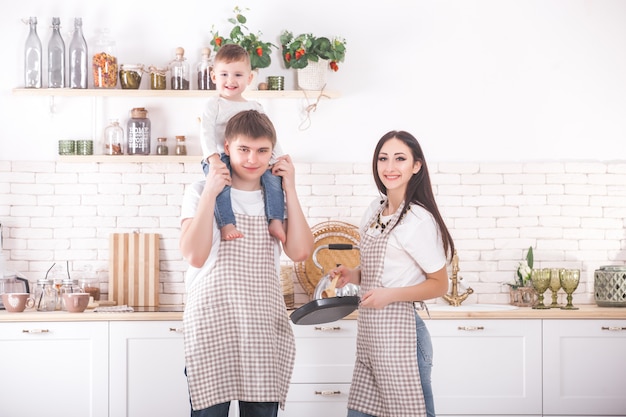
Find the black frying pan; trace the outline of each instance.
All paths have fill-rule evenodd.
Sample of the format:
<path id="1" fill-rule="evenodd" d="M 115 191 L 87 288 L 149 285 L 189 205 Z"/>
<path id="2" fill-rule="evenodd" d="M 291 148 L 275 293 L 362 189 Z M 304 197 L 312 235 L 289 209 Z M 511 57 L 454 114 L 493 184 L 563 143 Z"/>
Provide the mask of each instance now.
<path id="1" fill-rule="evenodd" d="M 357 296 L 344 296 L 342 297 L 335 297 L 316 299 L 305 304 L 297 309 L 291 314 L 290 318 L 293 323 L 297 325 L 309 325 L 327 323 L 342 319 L 356 310 L 361 299 Z M 359 249 L 351 244 L 330 244 L 318 247 L 314 252 L 312 256 L 314 263 L 322 270 L 322 266 L 317 261 L 316 256 L 317 252 L 322 249 L 337 250 L 346 250 Z"/>
<path id="2" fill-rule="evenodd" d="M 335 297 L 313 300 L 293 311 L 290 317 L 291 321 L 297 325 L 309 325 L 327 323 L 342 319 L 356 310 L 361 299 L 357 296 L 345 296 L 343 297 Z"/>

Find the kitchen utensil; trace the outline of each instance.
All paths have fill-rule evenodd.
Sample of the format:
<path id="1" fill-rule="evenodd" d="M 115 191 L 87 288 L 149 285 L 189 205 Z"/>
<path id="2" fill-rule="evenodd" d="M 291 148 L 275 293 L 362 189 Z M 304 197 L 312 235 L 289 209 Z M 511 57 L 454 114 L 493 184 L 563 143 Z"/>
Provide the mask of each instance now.
<path id="1" fill-rule="evenodd" d="M 335 287 L 338 280 L 339 276 L 335 276 L 332 280 L 330 286 L 327 288 L 322 292 L 322 298 L 327 298 L 336 297 L 336 294 Z"/>
<path id="2" fill-rule="evenodd" d="M 8 312 L 23 312 L 27 307 L 32 308 L 35 303 L 34 299 L 31 297 L 29 293 L 3 293 L 1 297 L 3 304 Z"/>
<path id="3" fill-rule="evenodd" d="M 293 323 L 299 325 L 321 324 L 339 320 L 354 312 L 358 307 L 360 299 L 357 295 L 333 296 L 326 298 L 322 298 L 326 295 L 332 294 L 339 295 L 339 289 L 335 289 L 336 284 L 339 277 L 335 277 L 331 280 L 327 274 L 325 278 L 329 280 L 330 285 L 326 285 L 319 291 L 320 297 L 313 300 L 305 304 L 297 309 L 291 314 L 290 318 Z M 323 270 L 323 265 L 319 263 L 317 256 L 320 251 L 351 251 L 360 249 L 352 244 L 330 244 L 317 247 L 311 256 L 312 260 L 319 270 Z M 325 293 L 325 289 L 331 289 L 331 292 Z M 316 294 L 320 285 L 316 285 Z"/>
<path id="4" fill-rule="evenodd" d="M 128 305 L 132 307 L 158 307 L 159 299 L 159 235 L 151 233 L 113 233 L 110 237 L 109 288 L 109 300 L 116 301 L 118 305 Z"/>
<path id="5" fill-rule="evenodd" d="M 313 297 L 314 292 L 318 283 L 324 275 L 324 271 L 330 270 L 338 264 L 353 268 L 360 264 L 359 252 L 355 250 L 334 251 L 330 250 L 324 250 L 316 252 L 316 259 L 318 263 L 314 263 L 312 255 L 304 261 L 294 263 L 294 269 L 298 280 L 302 287 L 309 296 Z M 314 238 L 314 248 L 331 244 L 343 244 L 358 245 L 360 240 L 359 229 L 355 226 L 344 222 L 336 221 L 330 221 L 317 224 L 311 228 Z M 321 289 L 320 294 L 316 299 L 321 297 Z M 327 284 L 322 290 L 326 288 Z"/>
<path id="6" fill-rule="evenodd" d="M 336 297 L 314 300 L 300 307 L 293 312 L 290 317 L 291 321 L 297 325 L 307 325 L 327 323 L 339 320 L 354 312 L 358 307 L 360 300 L 359 296 L 347 296 L 345 297 Z"/>
<path id="7" fill-rule="evenodd" d="M 549 308 L 559 308 L 560 306 L 557 301 L 558 291 L 561 287 L 560 280 L 560 276 L 565 269 L 554 268 L 550 270 L 550 283 L 549 287 L 552 293 L 552 301 Z"/>
<path id="8" fill-rule="evenodd" d="M 90 297 L 89 293 L 73 292 L 75 293 L 63 293 L 62 296 L 64 306 L 67 311 L 71 313 L 82 313 L 87 307 L 89 303 Z"/>
<path id="9" fill-rule="evenodd" d="M 601 266 L 598 270 L 594 270 L 594 298 L 597 305 L 601 307 L 626 307 L 626 266 L 620 265 Z"/>

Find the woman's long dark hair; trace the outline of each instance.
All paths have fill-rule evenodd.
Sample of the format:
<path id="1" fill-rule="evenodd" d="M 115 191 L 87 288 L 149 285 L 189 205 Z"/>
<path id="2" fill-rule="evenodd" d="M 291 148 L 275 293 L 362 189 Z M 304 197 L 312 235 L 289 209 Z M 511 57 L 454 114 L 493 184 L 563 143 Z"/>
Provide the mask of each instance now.
<path id="1" fill-rule="evenodd" d="M 454 242 L 440 213 L 437 205 L 435 199 L 425 158 L 420 145 L 416 138 L 406 131 L 390 131 L 381 138 L 376 146 L 373 157 L 372 167 L 375 182 L 380 193 L 386 196 L 387 191 L 378 174 L 378 159 L 382 146 L 390 139 L 395 138 L 401 141 L 408 146 L 415 161 L 421 162 L 421 169 L 415 174 L 411 178 L 408 183 L 404 200 L 405 204 L 402 215 L 402 217 L 409 208 L 409 204 L 414 203 L 423 207 L 432 214 L 439 227 L 442 237 L 445 253 L 449 255 L 451 260 L 455 249 Z"/>

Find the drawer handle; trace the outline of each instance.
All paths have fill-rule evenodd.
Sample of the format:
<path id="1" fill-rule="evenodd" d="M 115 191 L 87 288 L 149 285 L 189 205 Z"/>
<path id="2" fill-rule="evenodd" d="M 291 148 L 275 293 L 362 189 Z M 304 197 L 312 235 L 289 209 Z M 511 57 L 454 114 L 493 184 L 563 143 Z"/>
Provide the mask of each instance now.
<path id="1" fill-rule="evenodd" d="M 316 326 L 314 329 L 314 330 L 319 331 L 337 331 L 341 330 L 341 327 L 339 326 Z"/>
<path id="2" fill-rule="evenodd" d="M 25 333 L 34 334 L 43 333 L 47 333 L 50 331 L 47 329 L 33 329 L 29 330 L 27 329 L 23 329 L 22 332 Z"/>
<path id="3" fill-rule="evenodd" d="M 336 396 L 341 395 L 341 391 L 337 390 L 338 391 L 325 390 L 323 391 L 315 391 L 315 395 L 328 396 Z"/>
<path id="4" fill-rule="evenodd" d="M 473 331 L 484 330 L 484 327 L 482 326 L 458 326 L 458 330 L 467 331 Z"/>
<path id="5" fill-rule="evenodd" d="M 181 333 L 183 332 L 183 329 L 181 328 L 171 328 L 170 326 L 169 330 L 170 332 Z"/>
<path id="6" fill-rule="evenodd" d="M 601 327 L 602 330 L 617 331 L 621 331 L 626 330 L 626 327 L 614 326 L 605 326 Z"/>

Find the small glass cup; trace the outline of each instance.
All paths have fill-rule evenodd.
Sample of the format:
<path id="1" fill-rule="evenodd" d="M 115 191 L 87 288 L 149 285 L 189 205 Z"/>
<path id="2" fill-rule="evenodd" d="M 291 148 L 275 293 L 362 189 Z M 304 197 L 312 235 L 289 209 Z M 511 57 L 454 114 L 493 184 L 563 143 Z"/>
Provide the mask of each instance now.
<path id="1" fill-rule="evenodd" d="M 544 305 L 544 293 L 548 288 L 550 284 L 550 269 L 545 268 L 543 269 L 533 269 L 531 275 L 531 280 L 534 287 L 538 294 L 538 301 L 536 305 L 531 308 L 535 309 L 548 309 L 551 307 Z"/>
<path id="2" fill-rule="evenodd" d="M 567 269 L 562 272 L 560 280 L 562 288 L 563 288 L 567 295 L 567 304 L 560 308 L 566 310 L 577 310 L 579 307 L 574 307 L 572 301 L 573 297 L 572 295 L 577 288 L 580 280 L 580 269 Z"/>

